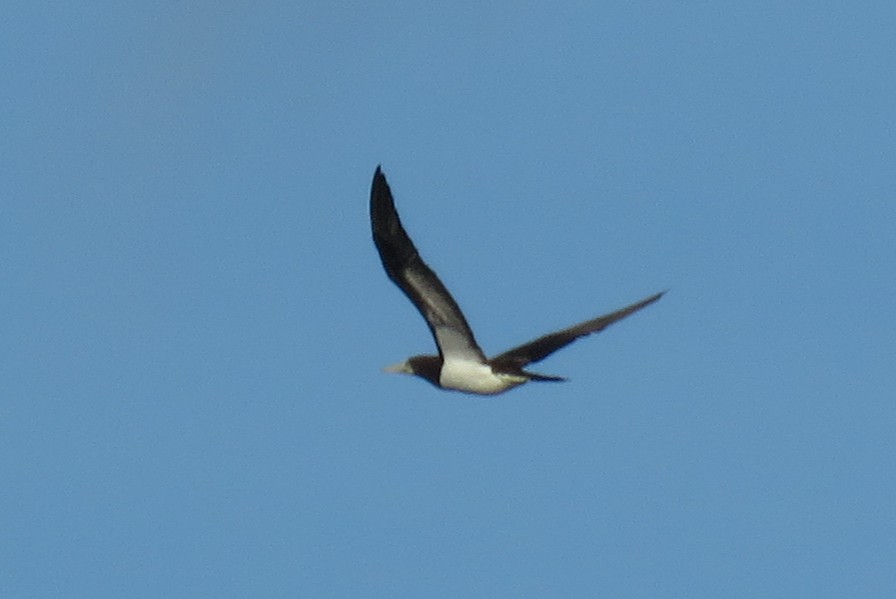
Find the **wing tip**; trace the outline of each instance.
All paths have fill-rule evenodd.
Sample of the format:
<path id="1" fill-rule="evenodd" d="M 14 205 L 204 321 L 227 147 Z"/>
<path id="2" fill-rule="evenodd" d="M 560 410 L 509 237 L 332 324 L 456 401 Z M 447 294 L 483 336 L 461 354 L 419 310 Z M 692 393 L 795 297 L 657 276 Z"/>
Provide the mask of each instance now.
<path id="1" fill-rule="evenodd" d="M 647 306 L 657 301 L 663 297 L 670 289 L 664 289 L 640 301 L 635 304 L 639 309 Z"/>

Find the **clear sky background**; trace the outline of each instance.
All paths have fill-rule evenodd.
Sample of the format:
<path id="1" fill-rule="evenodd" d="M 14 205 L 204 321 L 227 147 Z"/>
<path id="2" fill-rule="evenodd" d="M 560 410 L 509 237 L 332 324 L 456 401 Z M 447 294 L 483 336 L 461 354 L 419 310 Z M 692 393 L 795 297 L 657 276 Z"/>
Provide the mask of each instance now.
<path id="1" fill-rule="evenodd" d="M 0 170 L 0 596 L 17 597 L 896 597 L 896 45 L 894 2 L 457 2 L 444 5 L 410 2 L 45 3 L 6 2 L 0 20 Z M 384 275 L 369 234 L 369 179 L 382 162 L 409 233 L 460 302 L 488 354 L 669 288 L 660 303 L 539 363 L 539 371 L 570 377 L 568 384 L 531 384 L 486 400 L 437 390 L 420 380 L 383 374 L 380 367 L 434 348 L 423 320 Z"/>

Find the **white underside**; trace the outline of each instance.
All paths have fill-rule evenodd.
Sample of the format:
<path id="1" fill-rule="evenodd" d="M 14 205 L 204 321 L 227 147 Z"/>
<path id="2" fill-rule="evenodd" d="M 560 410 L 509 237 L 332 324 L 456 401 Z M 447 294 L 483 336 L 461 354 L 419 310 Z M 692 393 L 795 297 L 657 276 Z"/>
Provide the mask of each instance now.
<path id="1" fill-rule="evenodd" d="M 497 394 L 527 381 L 525 377 L 493 373 L 491 367 L 486 364 L 464 360 L 456 360 L 446 359 L 442 366 L 439 382 L 443 388 L 456 390 L 469 393 L 484 394 Z"/>

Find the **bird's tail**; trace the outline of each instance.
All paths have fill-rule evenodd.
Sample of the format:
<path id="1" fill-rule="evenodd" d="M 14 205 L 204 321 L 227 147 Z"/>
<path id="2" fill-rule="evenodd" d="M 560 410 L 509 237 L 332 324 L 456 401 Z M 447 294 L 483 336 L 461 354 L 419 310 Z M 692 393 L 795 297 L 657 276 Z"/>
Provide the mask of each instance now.
<path id="1" fill-rule="evenodd" d="M 544 382 L 564 382 L 568 380 L 566 378 L 557 376 L 540 374 L 527 371 L 522 371 L 530 380 Z"/>

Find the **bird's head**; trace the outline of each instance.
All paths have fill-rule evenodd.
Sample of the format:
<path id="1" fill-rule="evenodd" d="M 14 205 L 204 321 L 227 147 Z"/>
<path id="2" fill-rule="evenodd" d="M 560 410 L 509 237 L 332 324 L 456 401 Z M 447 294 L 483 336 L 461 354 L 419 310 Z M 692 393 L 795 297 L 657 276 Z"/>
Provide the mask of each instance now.
<path id="1" fill-rule="evenodd" d="M 414 375 L 421 377 L 438 387 L 440 386 L 439 381 L 441 372 L 442 360 L 441 356 L 429 355 L 420 355 L 411 357 L 400 363 L 389 366 L 383 369 L 385 372 Z"/>

